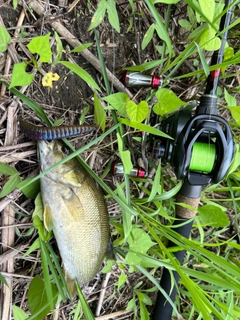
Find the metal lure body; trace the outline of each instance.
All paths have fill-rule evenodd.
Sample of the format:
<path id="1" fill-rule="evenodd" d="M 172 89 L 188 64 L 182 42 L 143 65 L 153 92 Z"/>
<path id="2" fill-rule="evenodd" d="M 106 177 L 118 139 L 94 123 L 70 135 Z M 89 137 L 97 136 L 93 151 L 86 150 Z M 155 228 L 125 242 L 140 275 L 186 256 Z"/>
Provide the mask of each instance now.
<path id="1" fill-rule="evenodd" d="M 47 230 L 52 230 L 55 236 L 64 266 L 66 280 L 70 293 L 74 295 L 74 284 L 76 280 L 81 286 L 93 279 L 100 268 L 104 258 L 106 255 L 113 257 L 112 248 L 112 244 L 110 240 L 110 233 L 107 210 L 104 198 L 102 191 L 94 180 L 75 158 L 59 166 L 41 178 L 41 191 L 44 208 L 44 223 Z M 42 173 L 43 172 L 67 156 L 63 153 L 66 149 L 65 145 L 59 140 L 53 140 L 52 142 L 38 141 L 38 151 Z"/>
<path id="2" fill-rule="evenodd" d="M 29 137 L 30 139 L 39 140 L 52 140 L 70 137 L 73 136 L 80 134 L 83 134 L 94 131 L 98 128 L 96 126 L 92 126 L 88 125 L 80 126 L 74 125 L 70 126 L 62 125 L 64 126 L 48 127 L 42 126 L 42 127 L 34 125 L 28 122 L 21 119 L 19 121 L 21 129 L 25 136 Z"/>

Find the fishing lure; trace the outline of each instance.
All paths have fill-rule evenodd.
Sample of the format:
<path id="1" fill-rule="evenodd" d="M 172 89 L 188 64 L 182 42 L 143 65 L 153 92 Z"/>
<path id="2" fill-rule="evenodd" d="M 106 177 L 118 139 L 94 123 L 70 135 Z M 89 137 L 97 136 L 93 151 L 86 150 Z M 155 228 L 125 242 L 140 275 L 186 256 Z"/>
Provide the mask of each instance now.
<path id="1" fill-rule="evenodd" d="M 55 127 L 37 126 L 30 123 L 21 119 L 19 119 L 20 127 L 25 136 L 29 137 L 30 139 L 39 140 L 53 140 L 75 136 L 79 134 L 83 134 L 91 132 L 96 130 L 97 128 L 96 126 L 86 125 L 83 126 L 79 125 L 69 125 L 71 126 L 63 125 Z"/>

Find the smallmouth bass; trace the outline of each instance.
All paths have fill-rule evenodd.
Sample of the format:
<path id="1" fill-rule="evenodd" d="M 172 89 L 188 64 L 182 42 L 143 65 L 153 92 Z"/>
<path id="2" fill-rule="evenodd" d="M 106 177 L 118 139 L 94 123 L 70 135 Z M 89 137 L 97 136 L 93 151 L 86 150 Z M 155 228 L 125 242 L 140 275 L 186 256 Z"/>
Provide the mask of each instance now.
<path id="1" fill-rule="evenodd" d="M 106 205 L 102 191 L 93 178 L 87 172 L 75 158 L 73 158 L 50 172 L 40 179 L 42 200 L 44 207 L 44 225 L 47 230 L 52 230 L 56 239 L 64 267 L 66 280 L 70 293 L 74 295 L 74 284 L 76 280 L 81 286 L 93 279 L 100 268 L 104 258 L 107 255 L 113 257 L 112 246 L 110 239 L 110 232 Z M 38 141 L 38 153 L 39 154 L 41 173 L 67 156 L 66 152 L 67 148 L 60 140 L 53 140 L 52 142 Z"/>

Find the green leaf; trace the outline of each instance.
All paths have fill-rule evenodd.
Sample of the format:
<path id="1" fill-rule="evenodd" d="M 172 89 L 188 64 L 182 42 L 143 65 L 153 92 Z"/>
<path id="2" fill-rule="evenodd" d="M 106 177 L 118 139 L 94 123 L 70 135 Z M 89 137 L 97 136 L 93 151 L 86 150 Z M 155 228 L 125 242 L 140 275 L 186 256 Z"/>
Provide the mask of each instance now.
<path id="1" fill-rule="evenodd" d="M 188 31 L 192 30 L 193 26 L 192 25 L 188 20 L 184 19 L 180 19 L 178 22 L 180 26 Z"/>
<path id="2" fill-rule="evenodd" d="M 180 99 L 175 95 L 173 91 L 172 91 L 168 89 L 164 88 L 157 91 L 156 96 L 158 100 L 158 102 L 155 106 L 154 104 L 153 110 L 156 114 L 161 115 L 165 115 L 174 111 L 180 107 L 181 106 L 185 104 L 185 102 Z"/>
<path id="3" fill-rule="evenodd" d="M 90 26 L 88 30 L 89 31 L 97 27 L 103 20 L 107 7 L 107 1 L 105 0 L 100 0 L 98 4 L 97 10 L 95 12 L 92 18 Z"/>
<path id="4" fill-rule="evenodd" d="M 24 320 L 28 319 L 28 315 L 20 308 L 14 305 L 13 304 L 12 308 L 14 319 L 15 320 Z"/>
<path id="5" fill-rule="evenodd" d="M 31 282 L 29 287 L 28 294 L 28 302 L 30 310 L 32 315 L 34 315 L 34 320 L 42 320 L 51 310 L 50 306 L 50 301 L 48 301 L 48 297 L 46 293 L 46 288 L 44 283 L 42 280 L 39 275 L 36 275 Z M 52 305 L 56 303 L 58 293 L 55 285 L 51 284 L 51 287 L 53 295 L 53 301 L 51 301 Z"/>
<path id="6" fill-rule="evenodd" d="M 130 119 L 131 120 L 137 122 L 141 122 L 146 119 L 147 115 L 148 115 L 149 109 L 148 105 L 146 101 L 141 101 L 137 106 L 134 101 L 131 100 L 127 102 L 126 106 L 126 110 L 127 114 Z"/>
<path id="7" fill-rule="evenodd" d="M 107 6 L 108 18 L 109 22 L 114 29 L 119 33 L 120 33 L 120 28 L 118 14 L 116 8 L 116 1 L 114 0 L 107 0 Z"/>
<path id="8" fill-rule="evenodd" d="M 124 68 L 124 70 L 135 71 L 146 71 L 150 69 L 154 68 L 161 65 L 162 63 L 166 61 L 166 58 L 164 59 L 149 61 L 137 66 L 128 67 Z"/>
<path id="9" fill-rule="evenodd" d="M 82 51 L 86 49 L 92 45 L 94 43 L 85 43 L 87 44 L 83 44 L 77 47 L 70 51 L 70 52 L 75 53 L 81 52 Z"/>
<path id="10" fill-rule="evenodd" d="M 58 126 L 62 124 L 64 120 L 63 118 L 58 118 L 60 119 L 56 119 L 53 124 L 53 126 Z"/>
<path id="11" fill-rule="evenodd" d="M 198 43 L 195 43 L 199 54 L 202 65 L 205 73 L 206 77 L 208 76 L 210 72 L 209 67 L 207 63 L 203 53 L 201 49 L 197 44 Z"/>
<path id="12" fill-rule="evenodd" d="M 164 41 L 165 41 L 168 49 L 169 55 L 170 58 L 173 55 L 172 44 L 171 40 L 168 34 L 168 31 L 163 23 L 158 11 L 151 0 L 147 0 L 145 1 L 152 15 L 156 21 L 156 23 L 155 27 L 159 37 Z"/>
<path id="13" fill-rule="evenodd" d="M 125 283 L 127 279 L 128 278 L 126 274 L 122 271 L 118 279 L 118 290 L 122 289 L 121 288 Z"/>
<path id="14" fill-rule="evenodd" d="M 227 215 L 220 207 L 212 205 L 207 205 L 203 206 L 198 209 L 198 213 L 201 224 L 205 226 L 209 226 L 218 228 L 223 227 L 229 226 L 229 220 Z"/>
<path id="15" fill-rule="evenodd" d="M 240 106 L 234 106 L 232 107 L 228 107 L 228 108 L 230 111 L 233 118 L 240 127 Z"/>
<path id="16" fill-rule="evenodd" d="M 115 264 L 115 260 L 111 259 L 108 259 L 105 266 L 101 269 L 101 273 L 107 273 L 111 272 L 112 268 Z"/>
<path id="17" fill-rule="evenodd" d="M 137 290 L 137 294 L 139 301 L 140 301 L 147 305 L 152 305 L 152 301 L 150 297 L 146 294 L 142 292 Z"/>
<path id="18" fill-rule="evenodd" d="M 52 55 L 52 53 L 50 45 L 50 33 L 48 33 L 48 34 L 44 36 L 40 36 L 33 38 L 27 46 L 29 50 L 32 54 L 38 54 L 40 57 L 40 61 L 43 62 L 50 63 Z"/>
<path id="19" fill-rule="evenodd" d="M 141 320 L 148 320 L 150 319 L 148 310 L 147 309 L 144 303 L 142 302 L 140 302 L 140 316 Z"/>
<path id="20" fill-rule="evenodd" d="M 131 155 L 129 150 L 127 150 L 119 152 L 120 154 L 121 159 L 124 166 L 124 171 L 126 174 L 130 174 L 131 171 L 133 167 L 131 160 Z"/>
<path id="21" fill-rule="evenodd" d="M 14 64 L 12 75 L 12 79 L 10 84 L 9 89 L 16 86 L 26 86 L 31 84 L 34 78 L 34 75 L 32 74 L 27 73 L 25 70 L 26 66 L 25 62 L 20 62 L 22 63 L 18 63 Z"/>
<path id="22" fill-rule="evenodd" d="M 133 298 L 128 302 L 126 310 L 131 310 L 136 311 L 136 306 L 135 297 Z"/>
<path id="23" fill-rule="evenodd" d="M 129 265 L 134 266 L 141 263 L 142 257 L 143 256 L 137 255 L 137 253 L 146 254 L 147 251 L 155 244 L 151 239 L 149 235 L 144 231 L 142 229 L 134 228 L 131 232 L 128 238 L 129 248 L 129 249 L 134 252 L 128 252 L 125 259 Z"/>
<path id="24" fill-rule="evenodd" d="M 127 206 L 127 201 L 121 185 L 117 182 L 116 184 L 117 188 L 117 193 L 122 202 L 120 206 L 122 213 L 122 222 L 121 226 L 117 227 L 115 224 L 115 226 L 119 233 L 122 237 L 121 238 L 117 240 L 119 244 L 123 243 L 128 237 L 132 229 L 132 221 L 131 212 L 129 206 Z M 123 207 L 123 204 L 126 204 L 127 207 Z M 114 244 L 117 245 L 117 243 L 115 240 Z"/>
<path id="25" fill-rule="evenodd" d="M 89 73 L 88 73 L 83 69 L 79 66 L 70 62 L 66 61 L 60 61 L 59 63 L 65 66 L 70 70 L 76 74 L 81 78 L 87 83 L 92 86 L 97 90 L 101 91 L 99 87 L 95 81 L 94 80 Z"/>
<path id="26" fill-rule="evenodd" d="M 5 283 L 3 284 L 8 285 L 6 280 L 2 274 L 0 272 L 0 282 Z"/>
<path id="27" fill-rule="evenodd" d="M 237 102 L 235 97 L 231 96 L 226 89 L 225 87 L 224 89 L 224 95 L 225 101 L 226 101 L 228 106 L 233 107 L 237 106 Z"/>
<path id="28" fill-rule="evenodd" d="M 34 202 L 35 203 L 35 207 L 32 217 L 34 227 L 38 230 L 38 233 L 40 237 L 43 241 L 45 241 L 49 240 L 51 236 L 51 232 L 49 232 L 45 229 L 43 219 L 43 212 L 44 210 L 42 202 L 41 193 L 39 193 L 36 198 Z"/>
<path id="29" fill-rule="evenodd" d="M 235 172 L 238 168 L 240 165 L 240 153 L 239 146 L 237 143 L 236 148 L 236 149 L 233 161 L 229 169 L 228 174 L 229 175 L 231 173 Z"/>
<path id="30" fill-rule="evenodd" d="M 63 49 L 62 42 L 57 32 L 55 30 L 54 33 L 56 41 L 56 49 L 57 53 L 54 59 L 54 63 L 52 64 L 56 64 L 61 60 L 62 56 Z"/>
<path id="31" fill-rule="evenodd" d="M 39 237 L 38 237 L 29 248 L 24 254 L 23 257 L 24 255 L 24 257 L 29 255 L 30 254 L 34 251 L 38 250 L 40 247 L 40 242 Z"/>
<path id="32" fill-rule="evenodd" d="M 17 9 L 18 1 L 19 0 L 13 0 L 13 7 L 15 11 Z"/>
<path id="33" fill-rule="evenodd" d="M 199 0 L 200 7 L 202 11 L 203 14 L 212 22 L 214 17 L 215 9 L 215 0 Z"/>
<path id="34" fill-rule="evenodd" d="M 147 46 L 151 40 L 152 40 L 155 29 L 155 24 L 152 24 L 148 29 L 144 36 L 142 43 L 142 50 L 144 50 Z"/>
<path id="35" fill-rule="evenodd" d="M 81 302 L 81 304 L 85 318 L 85 319 L 90 320 L 95 320 L 94 316 L 84 296 L 79 285 L 77 284 L 76 283 L 77 291 L 78 295 Z"/>
<path id="36" fill-rule="evenodd" d="M 228 48 L 225 48 L 224 53 L 224 61 L 226 61 L 230 59 L 234 56 L 234 48 L 230 47 L 226 47 Z"/>
<path id="37" fill-rule="evenodd" d="M 96 124 L 100 126 L 103 132 L 105 131 L 106 119 L 106 113 L 103 106 L 102 105 L 95 91 L 94 93 L 94 117 Z"/>
<path id="38" fill-rule="evenodd" d="M 18 185 L 21 180 L 20 176 L 17 174 L 13 176 L 12 176 L 4 185 L 0 193 L 0 198 L 2 198 L 6 196 L 6 195 L 10 193 L 15 189 L 16 189 Z"/>
<path id="39" fill-rule="evenodd" d="M 199 46 L 203 49 L 207 50 L 208 51 L 215 51 L 219 49 L 221 45 L 221 41 L 220 38 L 215 36 L 216 32 L 213 28 L 209 27 L 207 28 L 206 28 L 200 37 Z"/>
<path id="40" fill-rule="evenodd" d="M 227 61 L 233 58 L 234 56 L 234 48 L 230 47 L 226 47 L 228 48 L 225 48 L 224 53 L 224 61 Z M 226 67 L 222 67 L 221 70 L 222 74 L 224 74 L 226 70 Z"/>
<path id="41" fill-rule="evenodd" d="M 11 38 L 8 32 L 4 27 L 0 25 L 0 52 L 5 52 L 7 49 L 8 44 L 12 43 L 11 42 Z"/>
<path id="42" fill-rule="evenodd" d="M 40 190 L 40 180 L 37 180 L 30 184 L 29 183 L 32 179 L 33 178 L 28 178 L 23 181 L 22 181 L 18 184 L 17 188 L 21 189 L 23 193 L 27 198 L 31 199 L 35 199 Z"/>
<path id="43" fill-rule="evenodd" d="M 127 94 L 120 92 L 109 95 L 103 98 L 103 100 L 108 102 L 114 109 L 118 111 L 118 113 L 122 116 L 126 116 L 126 105 L 129 100 L 129 96 Z"/>
<path id="44" fill-rule="evenodd" d="M 159 163 L 154 179 L 152 187 L 151 192 L 147 201 L 150 202 L 151 202 L 161 187 L 160 183 L 161 171 L 161 163 Z"/>
<path id="45" fill-rule="evenodd" d="M 85 117 L 88 113 L 90 108 L 90 106 L 88 106 L 84 107 L 81 111 L 81 115 L 79 120 L 79 124 L 82 125 L 83 125 L 85 121 Z"/>
<path id="46" fill-rule="evenodd" d="M 173 139 L 173 138 L 161 131 L 155 128 L 145 124 L 141 123 L 140 123 L 126 119 L 120 118 L 118 118 L 118 121 L 126 125 L 134 128 L 141 131 L 147 132 L 154 135 L 161 136 L 168 139 Z"/>
<path id="47" fill-rule="evenodd" d="M 0 173 L 6 175 L 13 175 L 11 176 L 18 174 L 18 171 L 14 168 L 11 166 L 7 164 L 3 163 L 0 162 Z"/>
<path id="48" fill-rule="evenodd" d="M 122 137 L 117 132 L 118 146 L 119 154 L 124 167 L 124 172 L 127 174 L 129 174 L 133 167 L 131 160 L 131 155 L 129 150 L 123 150 L 123 144 Z"/>

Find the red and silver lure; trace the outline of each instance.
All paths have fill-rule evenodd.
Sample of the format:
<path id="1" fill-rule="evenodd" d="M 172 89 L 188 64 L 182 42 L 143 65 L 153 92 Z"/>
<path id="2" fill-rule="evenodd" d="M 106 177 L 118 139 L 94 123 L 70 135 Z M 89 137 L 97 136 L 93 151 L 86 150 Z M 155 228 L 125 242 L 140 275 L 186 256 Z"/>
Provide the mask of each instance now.
<path id="1" fill-rule="evenodd" d="M 28 122 L 21 119 L 19 121 L 21 130 L 24 134 L 26 136 L 30 138 L 30 139 L 39 140 L 53 140 L 75 136 L 79 134 L 83 134 L 91 132 L 96 130 L 97 128 L 96 126 L 86 125 L 83 126 L 79 125 L 70 125 L 72 126 L 63 125 L 55 127 L 48 127 L 42 126 L 42 127 L 34 125 Z"/>

